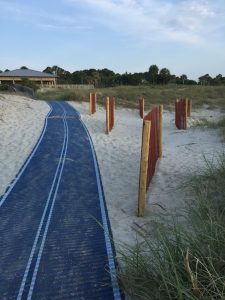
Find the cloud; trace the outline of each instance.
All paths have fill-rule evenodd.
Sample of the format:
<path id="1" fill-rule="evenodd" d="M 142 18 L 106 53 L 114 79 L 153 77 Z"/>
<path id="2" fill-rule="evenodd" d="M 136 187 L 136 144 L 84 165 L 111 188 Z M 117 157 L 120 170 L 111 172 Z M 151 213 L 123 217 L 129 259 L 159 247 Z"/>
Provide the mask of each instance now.
<path id="1" fill-rule="evenodd" d="M 68 30 L 69 32 L 75 30 L 87 31 L 97 26 L 114 32 L 123 38 L 131 38 L 138 42 L 148 43 L 154 41 L 172 42 L 171 41 L 193 44 L 205 44 L 210 40 L 224 38 L 225 26 L 225 0 L 119 0 L 60 0 L 53 6 L 46 9 L 48 3 L 41 0 L 39 2 L 26 4 L 20 3 L 16 0 L 12 1 L 0 0 L 0 16 L 10 15 L 13 20 L 20 21 L 38 28 L 45 31 Z"/>
<path id="2" fill-rule="evenodd" d="M 10 3 L 5 1 L 0 1 L 0 17 L 7 17 L 8 21 L 10 18 L 14 21 L 20 22 L 24 24 L 32 25 L 32 26 L 45 31 L 54 31 L 61 30 L 59 31 L 67 30 L 65 31 L 78 30 L 89 30 L 92 28 L 90 25 L 86 25 L 79 17 L 74 18 L 73 14 L 67 13 L 62 13 L 54 11 L 54 9 L 49 10 L 45 9 L 44 5 L 37 5 L 37 6 L 30 4 L 25 5 L 15 1 Z"/>
<path id="3" fill-rule="evenodd" d="M 66 32 L 71 29 L 80 31 L 83 30 L 88 31 L 86 30 L 91 30 L 92 28 L 91 26 L 73 25 L 72 26 L 66 25 L 68 26 L 62 25 L 56 25 L 49 23 L 37 23 L 36 26 L 41 29 L 45 31 L 55 31 L 59 32 L 60 31 L 64 31 Z"/>
<path id="4" fill-rule="evenodd" d="M 218 8 L 213 0 L 184 0 L 180 1 L 174 0 L 83 0 L 82 3 L 77 0 L 65 0 L 65 3 L 76 6 L 81 6 L 85 9 L 91 11 L 93 16 L 89 19 L 115 31 L 145 40 L 165 39 L 191 43 L 198 43 L 202 42 L 207 34 L 218 28 L 217 24 L 222 21 L 218 16 Z M 220 8 L 220 12 L 225 10 L 225 3 L 219 0 Z"/>

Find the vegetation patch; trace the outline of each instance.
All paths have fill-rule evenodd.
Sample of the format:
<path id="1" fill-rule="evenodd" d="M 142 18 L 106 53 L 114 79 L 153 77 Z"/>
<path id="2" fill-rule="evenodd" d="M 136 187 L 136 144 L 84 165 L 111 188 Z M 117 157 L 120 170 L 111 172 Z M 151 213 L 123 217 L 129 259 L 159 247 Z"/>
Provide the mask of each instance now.
<path id="1" fill-rule="evenodd" d="M 163 213 L 159 215 L 160 219 L 156 226 L 149 228 L 149 225 L 139 232 L 144 241 L 137 243 L 136 248 L 126 248 L 121 254 L 121 263 L 123 267 L 118 273 L 118 277 L 125 292 L 133 299 L 211 299 L 225 299 L 225 210 L 224 206 L 225 192 L 225 153 L 217 158 L 214 162 L 206 161 L 206 167 L 201 173 L 191 177 L 188 181 L 188 185 L 192 196 L 185 209 L 182 213 L 183 217 L 182 222 L 178 216 L 173 216 L 172 221 L 168 221 Z"/>
<path id="2" fill-rule="evenodd" d="M 138 86 L 121 86 L 104 88 L 88 89 L 71 89 L 53 88 L 46 91 L 45 92 L 37 91 L 36 96 L 39 99 L 48 100 L 55 99 L 75 101 L 89 101 L 89 92 L 97 92 L 97 104 L 105 105 L 105 97 L 110 96 L 115 96 L 117 105 L 129 108 L 138 108 L 138 97 L 142 95 L 145 99 L 145 110 L 148 111 L 155 105 L 162 104 L 168 109 L 174 109 L 174 103 L 177 98 L 188 98 L 193 100 L 193 108 L 197 108 L 201 107 L 205 104 L 209 105 L 209 109 L 218 106 L 225 107 L 225 86 L 203 86 L 195 85 L 193 86 L 189 85 L 182 87 L 178 85 L 142 85 Z"/>
<path id="3" fill-rule="evenodd" d="M 204 127 L 216 129 L 220 129 L 221 134 L 224 140 L 225 138 L 225 116 L 216 121 L 213 121 L 209 120 L 206 118 L 202 118 L 198 120 L 198 121 L 191 125 L 191 127 Z"/>

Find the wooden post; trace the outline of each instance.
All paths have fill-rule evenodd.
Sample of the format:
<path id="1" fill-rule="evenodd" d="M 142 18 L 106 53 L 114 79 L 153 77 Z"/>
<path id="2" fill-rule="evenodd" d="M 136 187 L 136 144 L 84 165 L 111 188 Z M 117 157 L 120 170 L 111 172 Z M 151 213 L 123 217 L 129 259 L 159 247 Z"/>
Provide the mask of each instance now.
<path id="1" fill-rule="evenodd" d="M 148 160 L 149 154 L 150 131 L 151 129 L 151 121 L 144 121 L 143 126 L 142 142 L 141 157 L 140 169 L 139 182 L 139 188 L 138 207 L 138 215 L 139 217 L 143 217 L 145 212 L 145 205 L 147 177 Z"/>
<path id="2" fill-rule="evenodd" d="M 162 157 L 162 146 L 163 142 L 162 138 L 163 130 L 163 105 L 160 105 L 159 108 L 159 159 L 163 158 Z"/>
<path id="3" fill-rule="evenodd" d="M 96 111 L 96 93 L 90 93 L 90 100 L 89 115 L 90 115 L 94 114 Z"/>
<path id="4" fill-rule="evenodd" d="M 144 116 L 144 97 L 139 97 L 139 110 L 140 116 L 143 120 Z"/>
<path id="5" fill-rule="evenodd" d="M 192 100 L 189 99 L 188 102 L 188 111 L 187 116 L 190 117 L 191 117 L 192 107 Z"/>
<path id="6" fill-rule="evenodd" d="M 90 102 L 89 109 L 89 115 L 92 115 L 92 93 L 90 93 L 89 97 L 90 101 L 88 102 Z"/>
<path id="7" fill-rule="evenodd" d="M 114 112 L 116 109 L 116 104 L 115 97 L 113 97 L 114 101 Z"/>
<path id="8" fill-rule="evenodd" d="M 94 100 L 93 105 L 93 113 L 97 112 L 96 111 L 96 93 L 93 93 Z"/>
<path id="9" fill-rule="evenodd" d="M 113 108 L 112 106 L 113 114 L 113 128 L 115 124 L 115 97 L 112 97 L 112 102 L 113 100 L 112 104 Z"/>
<path id="10" fill-rule="evenodd" d="M 187 129 L 187 123 L 188 109 L 188 100 L 186 97 L 185 102 L 185 109 L 184 124 L 184 129 Z"/>
<path id="11" fill-rule="evenodd" d="M 191 118 L 192 108 L 192 100 L 190 98 L 189 103 L 190 101 L 189 110 L 189 114 L 191 115 L 189 115 Z"/>
<path id="12" fill-rule="evenodd" d="M 110 124 L 109 126 L 109 97 L 107 97 L 106 100 L 106 132 L 108 135 L 110 130 L 109 129 Z"/>
<path id="13" fill-rule="evenodd" d="M 177 106 L 178 106 L 179 99 L 176 99 L 175 104 L 175 124 L 178 129 L 179 124 L 178 126 L 178 110 Z"/>

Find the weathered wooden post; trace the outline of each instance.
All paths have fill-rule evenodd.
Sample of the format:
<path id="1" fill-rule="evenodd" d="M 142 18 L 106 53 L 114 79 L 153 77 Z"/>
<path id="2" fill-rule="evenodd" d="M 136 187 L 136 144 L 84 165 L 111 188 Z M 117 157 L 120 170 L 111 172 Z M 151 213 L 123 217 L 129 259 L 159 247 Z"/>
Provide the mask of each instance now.
<path id="1" fill-rule="evenodd" d="M 178 122 L 178 104 L 179 100 L 177 99 L 176 98 L 175 105 L 175 124 L 178 129 L 179 129 L 178 125 L 179 127 Z"/>
<path id="2" fill-rule="evenodd" d="M 115 108 L 116 106 L 115 101 L 115 97 L 112 97 L 112 104 L 111 102 L 112 108 L 112 117 L 111 115 L 112 119 L 112 125 L 114 128 L 115 120 Z"/>
<path id="3" fill-rule="evenodd" d="M 186 131 L 187 127 L 187 123 L 188 111 L 188 99 L 187 98 L 183 101 L 185 101 L 185 108 L 184 123 L 184 128 Z"/>
<path id="4" fill-rule="evenodd" d="M 109 97 L 106 97 L 106 133 L 109 134 L 110 130 L 110 117 L 109 113 L 110 115 L 109 108 Z"/>
<path id="5" fill-rule="evenodd" d="M 162 136 L 163 134 L 163 105 L 160 105 L 159 108 L 159 157 L 161 160 L 162 156 L 163 140 Z"/>
<path id="6" fill-rule="evenodd" d="M 144 117 L 144 97 L 139 97 L 139 113 L 141 118 L 143 119 Z"/>
<path id="7" fill-rule="evenodd" d="M 90 100 L 89 115 L 90 115 L 94 114 L 96 111 L 96 93 L 90 93 Z"/>
<path id="8" fill-rule="evenodd" d="M 90 92 L 89 97 L 89 115 L 92 115 L 92 95 Z"/>
<path id="9" fill-rule="evenodd" d="M 141 159 L 140 169 L 139 182 L 139 187 L 138 206 L 138 215 L 139 217 L 143 217 L 145 212 L 146 192 L 147 176 L 148 165 L 149 149 L 150 137 L 151 125 L 151 121 L 144 121 L 143 126 L 142 140 Z"/>
<path id="10" fill-rule="evenodd" d="M 192 100 L 190 99 L 188 99 L 188 108 L 187 117 L 190 117 L 191 116 L 192 108 Z"/>

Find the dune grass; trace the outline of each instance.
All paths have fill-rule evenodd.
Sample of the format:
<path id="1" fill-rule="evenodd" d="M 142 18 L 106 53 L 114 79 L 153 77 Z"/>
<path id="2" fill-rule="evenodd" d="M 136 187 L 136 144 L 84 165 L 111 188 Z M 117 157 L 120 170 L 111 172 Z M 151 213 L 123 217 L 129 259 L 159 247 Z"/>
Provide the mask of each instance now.
<path id="1" fill-rule="evenodd" d="M 118 273 L 118 277 L 125 292 L 133 299 L 155 299 L 172 299 L 225 299 L 225 187 L 225 153 L 212 162 L 207 160 L 205 169 L 199 174 L 191 177 L 188 181 L 193 197 L 187 205 L 183 214 L 185 221 L 180 222 L 178 217 L 173 216 L 172 222 L 168 222 L 162 214 L 160 217 L 160 224 L 151 230 L 146 227 L 144 231 L 139 233 L 143 237 L 143 242 L 137 244 L 136 248 L 126 248 L 121 253 L 121 263 L 123 267 Z"/>
<path id="2" fill-rule="evenodd" d="M 200 107 L 204 104 L 212 108 L 218 106 L 225 108 L 225 86 L 194 86 L 172 85 L 158 86 L 143 85 L 139 86 L 122 86 L 107 88 L 96 89 L 92 90 L 86 89 L 64 89 L 60 88 L 56 89 L 49 89 L 44 92 L 37 91 L 36 95 L 38 99 L 58 99 L 76 101 L 89 101 L 89 92 L 97 92 L 97 103 L 104 105 L 106 96 L 115 96 L 116 98 L 117 105 L 130 108 L 137 108 L 138 106 L 137 98 L 144 95 L 146 110 L 149 110 L 153 105 L 160 104 L 164 104 L 167 109 L 173 109 L 175 99 L 180 98 L 185 98 L 187 97 L 193 100 L 193 107 L 196 108 Z"/>
<path id="3" fill-rule="evenodd" d="M 224 141 L 225 141 L 225 116 L 224 116 L 217 121 L 212 121 L 205 118 L 200 119 L 191 127 L 204 127 L 216 129 L 220 129 L 221 135 Z"/>

